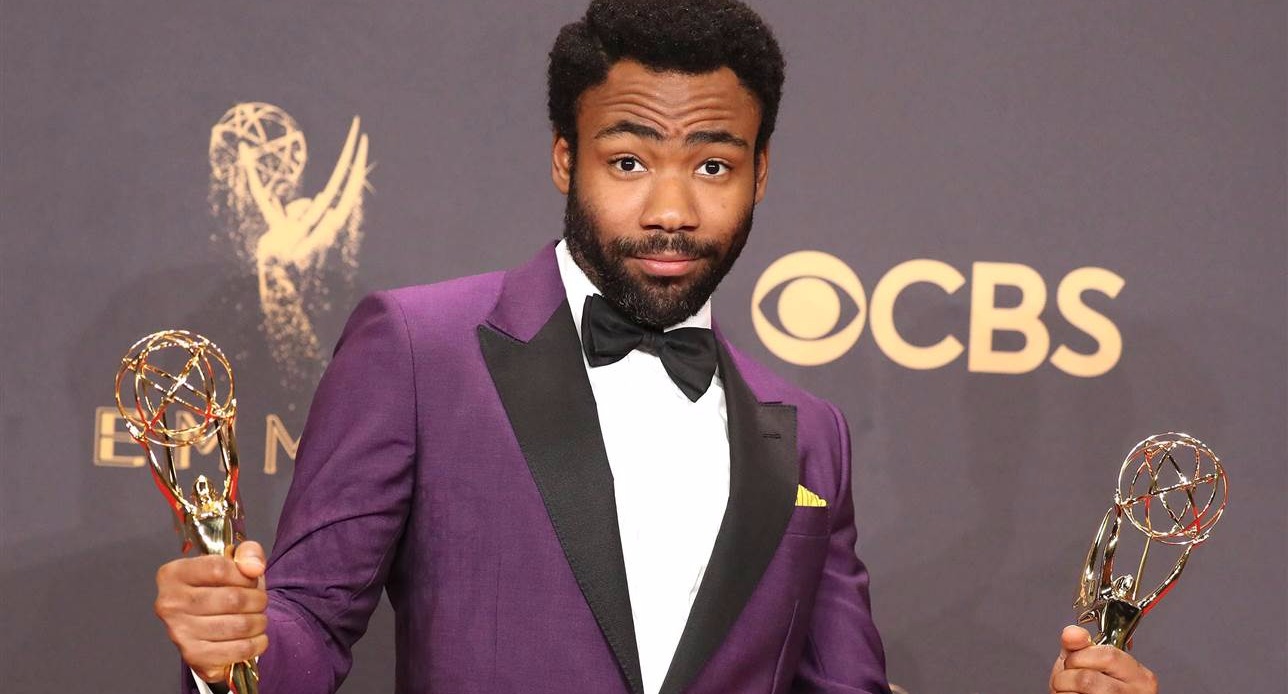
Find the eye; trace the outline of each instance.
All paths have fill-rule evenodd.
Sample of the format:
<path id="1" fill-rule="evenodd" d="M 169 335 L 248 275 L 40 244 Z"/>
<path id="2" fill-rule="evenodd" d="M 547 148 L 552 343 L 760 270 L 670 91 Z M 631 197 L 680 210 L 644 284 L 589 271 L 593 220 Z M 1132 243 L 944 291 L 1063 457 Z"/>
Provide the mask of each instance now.
<path id="1" fill-rule="evenodd" d="M 611 160 L 611 165 L 619 171 L 627 173 L 637 173 L 647 171 L 641 162 L 634 156 L 623 156 Z"/>
<path id="2" fill-rule="evenodd" d="M 732 168 L 729 165 L 718 160 L 707 160 L 698 167 L 698 173 L 708 176 L 717 176 L 727 172 Z"/>
<path id="3" fill-rule="evenodd" d="M 770 289 L 756 307 L 774 328 L 796 340 L 805 341 L 823 340 L 839 333 L 861 316 L 862 308 L 847 290 L 829 279 L 813 275 L 801 275 L 787 280 Z"/>
<path id="4" fill-rule="evenodd" d="M 862 331 L 867 311 L 867 299 L 860 280 L 846 264 L 836 257 L 820 251 L 803 250 L 791 253 L 773 262 L 762 274 L 756 284 L 751 297 L 751 318 L 757 334 L 768 349 L 784 361 L 801 366 L 815 366 L 828 363 L 841 357 L 855 344 Z"/>

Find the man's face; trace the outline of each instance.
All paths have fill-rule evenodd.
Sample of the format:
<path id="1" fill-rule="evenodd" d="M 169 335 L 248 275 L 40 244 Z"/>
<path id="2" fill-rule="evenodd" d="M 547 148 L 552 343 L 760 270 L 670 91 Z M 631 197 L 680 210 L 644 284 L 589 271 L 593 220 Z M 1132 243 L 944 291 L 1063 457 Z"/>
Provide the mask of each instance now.
<path id="1" fill-rule="evenodd" d="M 574 259 L 607 299 L 638 323 L 658 329 L 679 322 L 697 312 L 731 268 L 750 231 L 753 206 L 764 194 L 768 165 L 767 149 L 757 157 L 754 148 L 761 113 L 755 98 L 728 68 L 697 75 L 652 72 L 635 61 L 620 61 L 611 68 L 604 83 L 586 91 L 580 99 L 577 118 L 578 146 L 574 156 L 564 138 L 554 140 L 552 174 L 557 187 L 568 195 L 564 234 Z"/>

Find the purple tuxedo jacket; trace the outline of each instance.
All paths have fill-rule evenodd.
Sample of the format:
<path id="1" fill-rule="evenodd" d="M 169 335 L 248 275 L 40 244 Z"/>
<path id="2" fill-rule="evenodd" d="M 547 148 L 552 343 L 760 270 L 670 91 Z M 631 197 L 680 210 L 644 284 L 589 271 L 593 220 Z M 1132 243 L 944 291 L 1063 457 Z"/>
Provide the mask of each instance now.
<path id="1" fill-rule="evenodd" d="M 384 589 L 396 611 L 398 693 L 641 693 L 641 678 L 610 471 L 577 337 L 551 244 L 525 265 L 512 270 L 381 293 L 365 298 L 350 319 L 311 406 L 267 574 L 270 647 L 260 660 L 262 694 L 332 692 L 350 669 L 351 653 Z M 848 431 L 839 410 L 775 377 L 719 339 L 720 367 L 726 390 L 731 456 L 730 497 L 711 559 L 661 692 L 665 693 L 887 692 L 882 644 L 870 617 L 866 570 L 856 556 Z M 828 507 L 795 507 L 798 482 L 828 500 Z"/>

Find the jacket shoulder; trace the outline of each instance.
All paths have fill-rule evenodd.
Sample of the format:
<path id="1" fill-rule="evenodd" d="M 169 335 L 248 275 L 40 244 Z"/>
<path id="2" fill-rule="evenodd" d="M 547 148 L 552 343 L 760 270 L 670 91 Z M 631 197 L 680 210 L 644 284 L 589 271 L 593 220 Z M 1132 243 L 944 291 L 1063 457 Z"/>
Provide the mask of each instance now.
<path id="1" fill-rule="evenodd" d="M 497 300 L 505 271 L 487 273 L 428 284 L 416 285 L 374 292 L 364 297 L 350 315 L 345 336 L 361 322 L 371 320 L 390 320 L 405 334 L 414 352 L 431 349 L 439 353 L 474 343 L 477 326 L 486 320 Z M 347 338 L 342 335 L 340 344 Z"/>
<path id="2" fill-rule="evenodd" d="M 411 324 L 423 321 L 442 324 L 455 324 L 463 321 L 469 324 L 470 329 L 486 318 L 497 299 L 505 272 L 496 271 L 487 273 L 452 279 L 435 283 L 408 286 L 380 292 L 399 307 Z"/>

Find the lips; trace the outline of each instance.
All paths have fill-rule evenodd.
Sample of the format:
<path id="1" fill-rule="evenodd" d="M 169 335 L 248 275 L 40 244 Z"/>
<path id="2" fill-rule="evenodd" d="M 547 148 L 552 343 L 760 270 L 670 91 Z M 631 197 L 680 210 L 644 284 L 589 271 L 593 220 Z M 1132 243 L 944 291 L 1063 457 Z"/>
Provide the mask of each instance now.
<path id="1" fill-rule="evenodd" d="M 667 254 L 651 255 L 635 256 L 634 259 L 641 264 L 644 271 L 651 275 L 669 277 L 681 276 L 688 273 L 696 264 L 698 259 L 695 257 Z"/>

